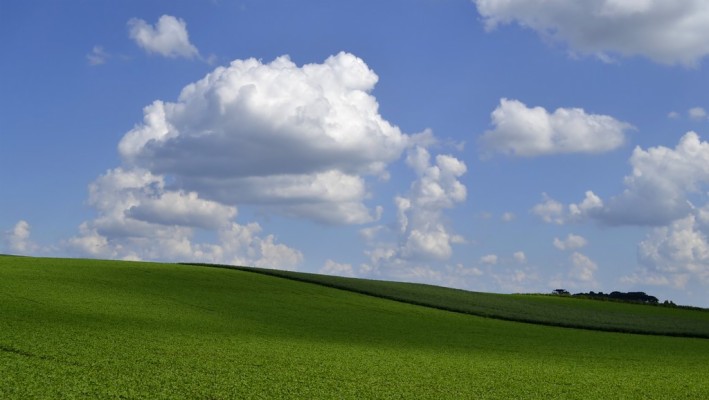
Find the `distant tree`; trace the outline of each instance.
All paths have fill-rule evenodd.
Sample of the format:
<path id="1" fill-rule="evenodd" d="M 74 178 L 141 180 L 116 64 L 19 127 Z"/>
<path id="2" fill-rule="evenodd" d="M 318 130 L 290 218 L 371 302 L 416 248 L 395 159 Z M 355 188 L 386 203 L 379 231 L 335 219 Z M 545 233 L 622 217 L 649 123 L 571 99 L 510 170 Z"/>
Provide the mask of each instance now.
<path id="1" fill-rule="evenodd" d="M 556 295 L 570 295 L 570 292 L 564 289 L 555 289 L 552 293 Z"/>

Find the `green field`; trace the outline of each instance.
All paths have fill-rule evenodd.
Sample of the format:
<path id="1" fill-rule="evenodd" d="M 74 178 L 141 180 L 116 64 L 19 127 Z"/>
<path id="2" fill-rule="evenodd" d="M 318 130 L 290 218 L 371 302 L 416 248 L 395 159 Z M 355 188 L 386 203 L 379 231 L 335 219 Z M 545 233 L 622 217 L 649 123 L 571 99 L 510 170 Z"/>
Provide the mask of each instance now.
<path id="1" fill-rule="evenodd" d="M 572 399 L 576 398 L 709 399 L 709 340 L 704 339 L 601 332 L 520 323 L 468 315 L 393 301 L 309 283 L 238 270 L 167 264 L 105 261 L 0 257 L 0 399 L 50 398 L 176 398 L 199 399 L 242 398 L 421 398 Z"/>
<path id="2" fill-rule="evenodd" d="M 595 300 L 564 296 L 519 294 L 513 295 L 473 292 L 423 284 L 368 280 L 297 272 L 244 267 L 217 266 L 208 264 L 193 264 L 200 265 L 239 269 L 337 288 L 389 299 L 451 311 L 512 321 L 615 332 L 709 338 L 709 310 L 665 307 L 660 306 Z"/>

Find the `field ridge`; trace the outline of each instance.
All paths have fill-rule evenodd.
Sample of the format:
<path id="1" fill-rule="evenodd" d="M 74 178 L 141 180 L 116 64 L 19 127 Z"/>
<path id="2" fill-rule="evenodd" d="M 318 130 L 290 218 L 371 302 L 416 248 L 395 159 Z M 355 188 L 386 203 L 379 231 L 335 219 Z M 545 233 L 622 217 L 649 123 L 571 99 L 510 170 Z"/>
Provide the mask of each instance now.
<path id="1" fill-rule="evenodd" d="M 299 281 L 429 308 L 508 321 L 566 328 L 622 333 L 709 339 L 709 310 L 701 309 L 674 308 L 632 303 L 608 302 L 572 297 L 526 294 L 513 295 L 475 292 L 426 284 L 375 280 L 334 276 L 310 273 L 242 266 L 202 263 L 181 263 L 187 265 L 234 269 Z"/>

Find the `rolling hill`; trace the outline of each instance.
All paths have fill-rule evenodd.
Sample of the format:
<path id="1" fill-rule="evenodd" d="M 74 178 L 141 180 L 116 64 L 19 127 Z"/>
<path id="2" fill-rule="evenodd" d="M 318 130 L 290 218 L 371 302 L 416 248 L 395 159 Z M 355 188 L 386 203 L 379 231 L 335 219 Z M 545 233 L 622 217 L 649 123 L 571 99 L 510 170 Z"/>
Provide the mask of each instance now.
<path id="1" fill-rule="evenodd" d="M 0 398 L 171 398 L 468 398 L 491 399 L 526 398 L 709 398 L 709 339 L 640 335 L 563 328 L 500 320 L 410 304 L 296 280 L 232 269 L 170 264 L 0 256 Z"/>
<path id="2" fill-rule="evenodd" d="M 500 294 L 468 291 L 424 284 L 372 280 L 249 267 L 240 267 L 206 264 L 189 264 L 195 265 L 238 269 L 336 288 L 388 299 L 450 311 L 511 321 L 602 331 L 690 337 L 709 338 L 709 309 L 664 307 L 655 305 L 602 301 L 574 297 L 534 294 Z"/>

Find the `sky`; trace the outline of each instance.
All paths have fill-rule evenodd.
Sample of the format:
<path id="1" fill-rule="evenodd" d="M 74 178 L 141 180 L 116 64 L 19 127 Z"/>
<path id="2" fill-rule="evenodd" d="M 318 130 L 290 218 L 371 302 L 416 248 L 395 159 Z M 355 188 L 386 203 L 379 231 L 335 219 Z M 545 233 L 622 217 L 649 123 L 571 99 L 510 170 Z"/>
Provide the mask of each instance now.
<path id="1" fill-rule="evenodd" d="M 580 2 L 525 0 L 409 0 L 337 2 L 311 0 L 97 1 L 3 0 L 0 9 L 0 252 L 35 256 L 224 263 L 368 278 L 420 282 L 487 292 L 639 291 L 681 304 L 709 307 L 709 5 L 704 0 L 595 0 Z"/>

